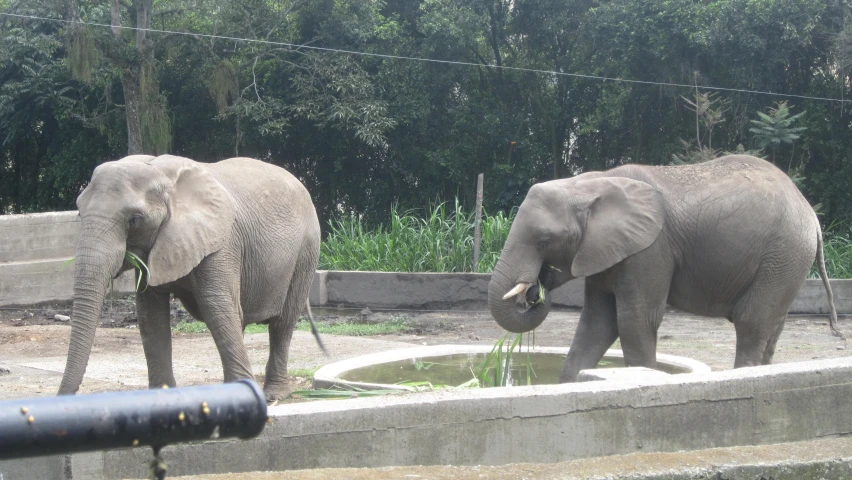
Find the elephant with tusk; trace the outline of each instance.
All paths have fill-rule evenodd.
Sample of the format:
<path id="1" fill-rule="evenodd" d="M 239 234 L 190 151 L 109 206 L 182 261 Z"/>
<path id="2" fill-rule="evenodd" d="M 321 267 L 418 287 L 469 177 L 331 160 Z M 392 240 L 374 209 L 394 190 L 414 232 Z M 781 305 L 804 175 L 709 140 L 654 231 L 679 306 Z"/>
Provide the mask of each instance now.
<path id="1" fill-rule="evenodd" d="M 73 394 L 79 389 L 87 366 L 109 281 L 131 267 L 124 255 L 131 251 L 147 265 L 142 284 L 148 285 L 136 294 L 138 322 L 148 369 L 150 387 L 175 386 L 172 357 L 169 300 L 172 293 L 193 317 L 206 323 L 218 348 L 226 382 L 253 376 L 242 333 L 248 323 L 269 323 L 270 347 L 264 389 L 269 402 L 289 396 L 287 369 L 289 346 L 298 316 L 308 301 L 308 294 L 319 256 L 320 228 L 311 197 L 299 180 L 282 168 L 249 158 L 235 158 L 208 164 L 170 155 L 158 156 L 135 155 L 97 166 L 90 182 L 76 200 L 82 224 L 76 253 L 72 323 L 68 354 L 59 394 Z M 313 330 L 322 349 L 319 334 Z"/>
<path id="2" fill-rule="evenodd" d="M 542 323 L 551 308 L 550 291 L 574 278 L 585 277 L 584 308 L 559 381 L 575 381 L 581 369 L 593 368 L 616 339 L 620 339 L 627 365 L 655 368 L 657 333 L 667 305 L 699 315 L 728 318 L 736 328 L 736 367 L 770 364 L 789 309 L 815 260 L 828 295 L 831 331 L 840 338 L 833 298 L 824 265 L 822 232 L 815 212 L 786 174 L 770 163 L 751 156 L 733 155 L 694 165 L 676 166 L 626 165 L 602 172 L 588 172 L 572 178 L 534 184 L 520 207 L 490 281 L 488 298 L 491 314 L 502 327 L 513 332 L 528 332 Z"/>

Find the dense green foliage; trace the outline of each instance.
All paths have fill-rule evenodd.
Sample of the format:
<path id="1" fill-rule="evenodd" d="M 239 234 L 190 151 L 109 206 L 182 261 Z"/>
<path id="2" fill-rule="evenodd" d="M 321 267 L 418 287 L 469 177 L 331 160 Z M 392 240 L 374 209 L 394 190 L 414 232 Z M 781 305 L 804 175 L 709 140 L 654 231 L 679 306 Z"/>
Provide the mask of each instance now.
<path id="1" fill-rule="evenodd" d="M 463 210 L 457 199 L 454 211 L 448 212 L 444 203 L 430 209 L 426 217 L 422 218 L 415 212 L 400 214 L 396 206 L 391 207 L 390 224 L 371 229 L 352 214 L 332 221 L 329 234 L 321 246 L 319 269 L 341 270 L 416 272 L 492 272 L 507 237 L 513 214 L 507 216 L 500 212 L 495 215 L 483 214 L 481 224 L 480 261 L 477 269 L 473 267 L 474 215 Z"/>
<path id="2" fill-rule="evenodd" d="M 830 278 L 836 278 L 847 279 L 852 278 L 852 230 L 835 225 L 831 225 L 824 235 L 824 251 L 826 268 Z M 810 274 L 810 278 L 819 278 L 815 265 Z"/>
<path id="3" fill-rule="evenodd" d="M 135 31 L 0 16 L 0 212 L 9 213 L 69 209 L 96 165 L 137 150 L 153 153 L 165 150 L 205 162 L 237 155 L 253 156 L 285 167 L 301 178 L 313 196 L 327 235 L 351 226 L 348 214 L 371 227 L 395 222 L 390 205 L 397 205 L 400 212 L 457 196 L 469 211 L 474 201 L 475 174 L 485 173 L 485 209 L 493 214 L 517 206 L 532 183 L 629 162 L 660 164 L 703 158 L 699 153 L 757 149 L 797 178 L 810 202 L 820 204 L 824 222 L 852 220 L 852 104 L 720 90 L 708 98 L 708 110 L 698 108 L 708 89 L 603 81 L 573 74 L 839 98 L 850 98 L 850 5 L 832 0 L 399 0 L 390 2 L 357 0 L 143 0 L 1 0 L 0 11 L 108 25 L 117 17 L 123 26 L 217 35 L 221 38 L 153 32 L 140 36 Z M 472 65 L 438 63 L 295 48 L 290 44 L 467 63 Z M 784 100 L 790 125 L 774 126 L 770 120 Z M 558 72 L 549 74 L 487 67 L 493 65 Z M 245 38 L 272 43 L 249 43 L 220 37 Z"/>
<path id="4" fill-rule="evenodd" d="M 371 228 L 351 215 L 330 223 L 330 234 L 321 246 L 319 269 L 363 271 L 437 272 L 471 272 L 473 256 L 473 215 L 464 211 L 457 200 L 454 212 L 447 213 L 445 205 L 441 204 L 428 211 L 428 217 L 420 218 L 417 211 L 400 215 L 396 206 L 391 208 L 391 221 L 388 226 L 380 225 L 376 228 Z M 826 266 L 830 278 L 852 278 L 852 230 L 843 224 L 836 223 L 828 226 L 824 235 L 824 250 Z M 478 272 L 491 272 L 498 259 L 513 219 L 513 213 L 508 218 L 500 212 L 492 216 L 482 215 L 481 259 Z M 819 278 L 815 264 L 810 274 L 810 278 Z"/>

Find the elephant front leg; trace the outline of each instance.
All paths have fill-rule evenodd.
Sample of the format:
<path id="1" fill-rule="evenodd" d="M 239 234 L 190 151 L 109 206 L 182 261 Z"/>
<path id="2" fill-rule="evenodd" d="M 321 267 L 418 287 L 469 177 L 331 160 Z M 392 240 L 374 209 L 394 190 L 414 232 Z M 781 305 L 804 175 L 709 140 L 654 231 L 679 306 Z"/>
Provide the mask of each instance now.
<path id="1" fill-rule="evenodd" d="M 200 305 L 202 317 L 211 332 L 219 353 L 223 369 L 224 382 L 230 382 L 242 379 L 254 379 L 251 369 L 251 366 L 243 340 L 242 320 L 236 305 L 229 304 L 223 305 Z"/>
<path id="2" fill-rule="evenodd" d="M 587 287 L 584 306 L 576 332 L 559 379 L 560 383 L 575 382 L 580 370 L 594 368 L 603 356 L 606 351 L 618 337 L 619 333 L 617 325 L 615 299 L 613 294 L 593 292 Z"/>
<path id="3" fill-rule="evenodd" d="M 194 297 L 201 320 L 205 322 L 210 331 L 218 350 L 223 368 L 224 382 L 230 382 L 242 379 L 254 379 L 249 358 L 243 340 L 243 320 L 239 292 L 239 282 L 232 281 L 232 275 L 226 272 L 239 272 L 239 265 L 234 265 L 223 262 L 214 262 L 208 257 L 199 266 L 196 273 Z"/>
<path id="4" fill-rule="evenodd" d="M 662 322 L 666 303 L 650 304 L 644 299 L 634 301 L 617 299 L 618 307 L 618 328 L 625 364 L 630 367 L 637 367 L 656 368 L 656 349 L 658 329 Z"/>
<path id="5" fill-rule="evenodd" d="M 149 288 L 143 292 L 137 294 L 137 308 L 138 322 L 148 369 L 149 388 L 159 388 L 165 385 L 172 387 L 176 386 L 173 371 L 170 322 L 169 291 L 159 291 L 154 288 Z"/>

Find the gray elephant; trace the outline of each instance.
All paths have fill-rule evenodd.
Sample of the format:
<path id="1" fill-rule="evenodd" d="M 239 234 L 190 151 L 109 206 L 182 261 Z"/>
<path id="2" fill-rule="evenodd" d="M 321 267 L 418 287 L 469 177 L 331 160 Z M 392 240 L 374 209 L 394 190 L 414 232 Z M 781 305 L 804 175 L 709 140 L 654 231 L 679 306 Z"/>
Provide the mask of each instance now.
<path id="1" fill-rule="evenodd" d="M 175 386 L 172 358 L 169 299 L 172 293 L 193 317 L 206 323 L 218 348 L 226 382 L 253 376 L 242 336 L 247 323 L 269 323 L 270 350 L 264 388 L 268 401 L 285 398 L 290 393 L 287 371 L 289 345 L 299 313 L 305 305 L 319 256 L 320 228 L 310 194 L 295 177 L 282 168 L 248 158 L 235 158 L 207 164 L 171 155 L 158 156 L 135 155 L 97 166 L 90 182 L 76 200 L 82 224 L 76 253 L 72 323 L 68 356 L 59 394 L 74 394 L 78 389 L 84 376 L 109 281 L 131 267 L 125 259 L 126 250 L 139 256 L 148 265 L 147 287 L 136 295 L 138 322 L 147 364 L 150 387 Z"/>
<path id="2" fill-rule="evenodd" d="M 618 337 L 628 365 L 655 368 L 657 333 L 667 304 L 692 314 L 728 318 L 736 330 L 736 368 L 770 363 L 790 306 L 816 259 L 829 298 L 831 331 L 838 336 L 833 298 L 824 265 L 822 233 L 816 214 L 787 175 L 768 162 L 751 156 L 733 155 L 694 165 L 680 166 L 625 165 L 603 172 L 590 172 L 573 177 L 533 185 L 520 207 L 489 284 L 488 302 L 493 317 L 506 330 L 523 333 L 538 327 L 550 310 L 550 291 L 574 278 L 585 277 L 584 308 L 559 381 L 574 382 L 580 370 L 594 367 Z"/>

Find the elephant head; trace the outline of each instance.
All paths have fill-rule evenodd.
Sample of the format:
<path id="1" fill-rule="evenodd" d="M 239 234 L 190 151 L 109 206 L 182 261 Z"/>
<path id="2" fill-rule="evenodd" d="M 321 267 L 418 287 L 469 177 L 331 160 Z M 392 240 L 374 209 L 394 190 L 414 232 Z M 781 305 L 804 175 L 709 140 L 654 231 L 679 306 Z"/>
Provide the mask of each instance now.
<path id="1" fill-rule="evenodd" d="M 184 158 L 166 155 L 158 157 L 135 155 L 97 166 L 89 184 L 76 199 L 81 221 L 81 232 L 76 249 L 72 326 L 67 361 L 59 394 L 73 394 L 78 390 L 85 372 L 109 281 L 131 267 L 125 260 L 125 252 L 130 251 L 145 261 L 148 267 L 147 285 L 152 287 L 174 281 L 188 274 L 206 256 L 222 248 L 227 240 L 235 217 L 234 200 L 222 185 L 200 164 Z"/>
<path id="2" fill-rule="evenodd" d="M 657 189 L 644 182 L 618 177 L 603 177 L 586 174 L 571 179 L 557 180 L 533 185 L 519 209 L 490 281 L 488 298 L 490 310 L 496 321 L 508 331 L 519 333 L 530 331 L 540 325 L 550 311 L 550 291 L 574 278 L 589 276 L 603 271 L 650 246 L 660 234 L 664 221 L 663 197 Z"/>

